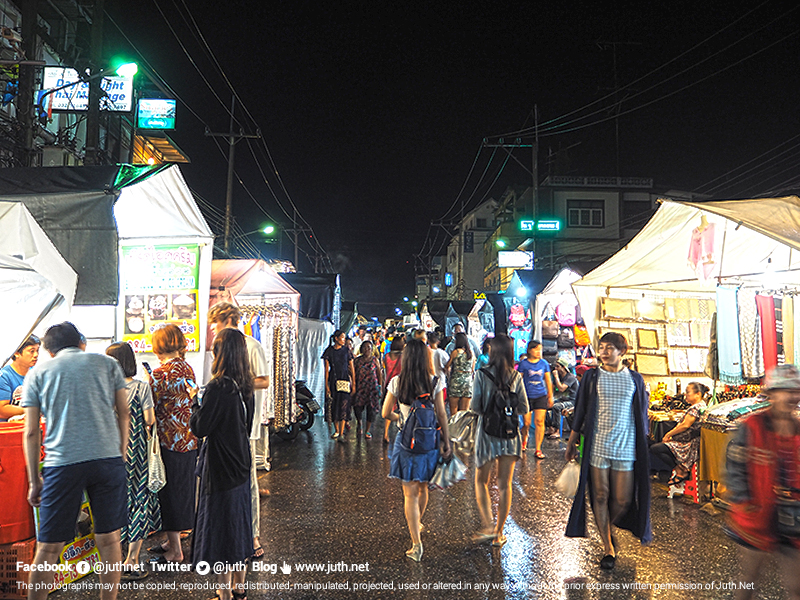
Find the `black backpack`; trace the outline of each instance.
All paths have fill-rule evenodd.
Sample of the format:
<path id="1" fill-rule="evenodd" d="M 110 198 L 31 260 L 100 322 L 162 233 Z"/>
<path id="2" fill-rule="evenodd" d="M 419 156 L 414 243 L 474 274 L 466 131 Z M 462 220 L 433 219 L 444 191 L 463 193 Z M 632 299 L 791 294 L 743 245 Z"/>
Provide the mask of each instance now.
<path id="1" fill-rule="evenodd" d="M 423 454 L 438 449 L 440 430 L 435 412 L 432 394 L 425 393 L 419 396 L 412 402 L 410 412 L 400 433 L 402 447 L 409 452 Z M 435 391 L 438 381 L 437 376 L 433 380 L 433 388 Z"/>
<path id="2" fill-rule="evenodd" d="M 503 439 L 509 439 L 517 436 L 519 429 L 519 420 L 518 407 L 520 401 L 517 394 L 511 390 L 507 383 L 500 384 L 486 367 L 479 370 L 494 383 L 494 389 L 488 405 L 483 415 L 483 429 L 490 436 Z"/>

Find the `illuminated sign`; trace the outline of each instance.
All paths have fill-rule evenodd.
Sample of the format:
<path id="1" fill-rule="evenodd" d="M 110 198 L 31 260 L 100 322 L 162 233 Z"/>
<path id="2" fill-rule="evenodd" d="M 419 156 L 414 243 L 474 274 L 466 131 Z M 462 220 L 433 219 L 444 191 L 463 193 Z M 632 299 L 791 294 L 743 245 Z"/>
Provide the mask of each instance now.
<path id="1" fill-rule="evenodd" d="M 199 245 L 167 245 L 123 246 L 120 264 L 121 314 L 123 340 L 130 343 L 135 352 L 152 352 L 152 335 L 155 330 L 169 323 L 177 325 L 186 336 L 188 352 L 199 351 L 198 285 L 199 267 Z"/>
<path id="2" fill-rule="evenodd" d="M 452 273 L 447 272 L 449 273 L 445 273 L 444 281 L 445 285 L 449 287 L 453 285 L 453 277 Z"/>
<path id="3" fill-rule="evenodd" d="M 86 111 L 88 107 L 89 83 L 80 81 L 77 71 L 71 68 L 55 67 L 45 67 L 42 88 L 37 95 L 37 103 L 43 100 L 42 108 L 46 110 L 63 111 Z M 132 111 L 133 85 L 133 78 L 129 77 L 109 76 L 101 79 L 100 86 L 104 93 L 100 102 L 101 110 L 107 110 L 119 112 L 128 112 Z M 49 93 L 45 96 L 46 91 L 75 83 L 56 92 Z"/>
<path id="4" fill-rule="evenodd" d="M 138 100 L 137 107 L 137 128 L 144 129 L 170 130 L 175 129 L 176 113 L 176 99 L 152 99 L 144 98 Z"/>
<path id="5" fill-rule="evenodd" d="M 498 254 L 498 267 L 503 268 L 510 268 L 526 270 L 533 270 L 533 252 L 519 251 L 500 251 Z"/>
<path id="6" fill-rule="evenodd" d="M 522 220 L 524 221 L 520 221 L 520 230 L 523 231 L 533 231 L 534 229 L 534 221 L 530 220 Z"/>
<path id="7" fill-rule="evenodd" d="M 556 220 L 542 220 L 537 223 L 537 230 L 542 231 L 560 231 L 560 221 Z"/>
<path id="8" fill-rule="evenodd" d="M 484 292 L 474 291 L 473 298 L 475 300 L 486 300 L 486 297 Z"/>

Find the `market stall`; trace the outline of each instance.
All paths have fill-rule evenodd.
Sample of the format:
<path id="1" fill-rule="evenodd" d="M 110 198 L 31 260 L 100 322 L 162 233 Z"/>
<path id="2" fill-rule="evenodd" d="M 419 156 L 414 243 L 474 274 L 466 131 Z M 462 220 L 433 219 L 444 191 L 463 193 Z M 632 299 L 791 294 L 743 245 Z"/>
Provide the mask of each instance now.
<path id="1" fill-rule="evenodd" d="M 298 364 L 298 343 L 300 294 L 285 281 L 263 260 L 213 260 L 211 268 L 209 308 L 218 302 L 225 301 L 231 302 L 239 307 L 243 315 L 240 329 L 257 340 L 266 348 L 269 365 L 271 385 L 265 391 L 263 416 L 267 419 L 275 418 L 275 426 L 280 429 L 293 422 L 296 401 L 294 382 L 297 378 Z M 211 334 L 207 335 L 206 374 L 210 372 L 211 359 Z"/>
<path id="2" fill-rule="evenodd" d="M 155 363 L 156 359 L 150 352 L 150 337 L 155 327 L 168 322 L 175 322 L 182 328 L 189 344 L 187 360 L 198 374 L 203 372 L 203 349 L 205 345 L 207 305 L 196 300 L 208 293 L 213 238 L 177 166 L 133 167 L 123 165 L 103 167 L 61 167 L 30 169 L 0 169 L 0 200 L 24 204 L 55 247 L 78 276 L 74 303 L 67 317 L 85 334 L 90 350 L 103 351 L 112 340 L 122 339 L 132 344 L 139 359 Z M 0 223 L 0 237 L 8 235 L 12 228 L 6 223 Z"/>
<path id="3" fill-rule="evenodd" d="M 515 346 L 514 351 L 515 359 L 526 353 L 528 342 L 535 338 L 534 334 L 535 312 L 535 300 L 538 295 L 553 278 L 557 271 L 550 269 L 518 270 L 514 271 L 503 299 L 508 317 L 507 328 L 508 335 L 514 339 Z M 554 339 L 552 344 L 543 344 L 544 358 L 554 361 L 557 357 L 557 351 Z"/>
<path id="4" fill-rule="evenodd" d="M 573 285 L 586 323 L 595 340 L 608 331 L 623 333 L 628 340 L 630 357 L 653 391 L 662 388 L 664 397 L 680 396 L 680 386 L 693 379 L 712 387 L 715 383 L 733 385 L 755 382 L 773 365 L 796 360 L 800 327 L 794 327 L 795 295 L 800 288 L 800 237 L 797 233 L 800 220 L 800 199 L 793 197 L 695 203 L 664 200 L 655 216 L 627 246 Z M 715 458 L 701 453 L 701 476 L 719 476 Z M 745 409 L 758 403 L 757 399 L 745 399 Z M 734 407 L 725 406 L 720 409 L 732 414 Z"/>

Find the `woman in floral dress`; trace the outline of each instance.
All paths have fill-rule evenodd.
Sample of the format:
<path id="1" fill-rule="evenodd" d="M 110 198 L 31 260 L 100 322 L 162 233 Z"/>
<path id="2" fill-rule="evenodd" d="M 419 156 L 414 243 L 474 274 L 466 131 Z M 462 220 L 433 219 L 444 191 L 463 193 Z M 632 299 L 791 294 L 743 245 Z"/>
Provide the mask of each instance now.
<path id="1" fill-rule="evenodd" d="M 175 324 L 169 324 L 154 331 L 152 338 L 153 351 L 162 364 L 152 372 L 151 387 L 155 403 L 155 410 L 159 440 L 166 473 L 166 485 L 158 494 L 161 507 L 162 527 L 167 536 L 167 543 L 152 547 L 150 551 L 163 552 L 160 562 L 182 562 L 184 558 L 180 542 L 180 532 L 193 529 L 195 518 L 195 493 L 196 483 L 195 470 L 197 459 L 198 441 L 189 428 L 192 400 L 189 390 L 196 387 L 194 371 L 185 360 L 186 340 L 180 329 Z"/>
<path id="2" fill-rule="evenodd" d="M 652 459 L 651 469 L 660 470 L 664 467 L 674 470 L 669 485 L 678 485 L 689 478 L 693 465 L 697 462 L 699 455 L 701 418 L 707 408 L 705 397 L 709 390 L 705 385 L 695 382 L 687 384 L 685 398 L 690 407 L 684 414 L 678 425 L 664 435 L 661 443 L 654 444 L 650 449 Z"/>
<path id="3" fill-rule="evenodd" d="M 447 367 L 449 371 L 448 389 L 447 394 L 452 417 L 457 411 L 467 410 L 472 396 L 473 381 L 472 377 L 475 358 L 472 353 L 466 333 L 461 332 L 455 334 L 455 348 L 452 352 Z"/>
<path id="4" fill-rule="evenodd" d="M 366 340 L 361 344 L 359 356 L 354 361 L 356 384 L 356 393 L 354 399 L 353 408 L 357 423 L 357 437 L 361 436 L 362 415 L 366 408 L 366 421 L 364 429 L 366 439 L 372 439 L 370 429 L 380 408 L 381 398 L 381 392 L 383 384 L 383 371 L 378 358 L 374 353 L 372 341 Z"/>

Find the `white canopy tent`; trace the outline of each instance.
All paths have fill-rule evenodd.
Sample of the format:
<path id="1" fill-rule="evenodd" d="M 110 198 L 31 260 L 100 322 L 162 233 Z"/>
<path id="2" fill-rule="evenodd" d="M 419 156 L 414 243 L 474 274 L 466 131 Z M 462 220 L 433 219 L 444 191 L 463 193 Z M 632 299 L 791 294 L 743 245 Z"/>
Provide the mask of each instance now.
<path id="1" fill-rule="evenodd" d="M 5 362 L 28 336 L 41 324 L 47 321 L 48 315 L 66 302 L 65 298 L 53 282 L 25 262 L 16 258 L 0 254 L 0 311 L 8 317 L 3 327 L 3 335 L 0 339 L 0 367 Z"/>
<path id="2" fill-rule="evenodd" d="M 656 213 L 644 228 L 621 250 L 604 263 L 573 284 L 573 288 L 582 308 L 583 317 L 590 332 L 594 333 L 601 297 L 640 298 L 645 295 L 713 297 L 718 283 L 772 289 L 784 286 L 800 286 L 800 198 L 792 197 L 694 203 L 664 200 Z M 714 232 L 711 255 L 706 272 L 698 276 L 697 268 L 688 262 L 693 234 L 704 217 L 707 225 L 713 225 Z"/>

